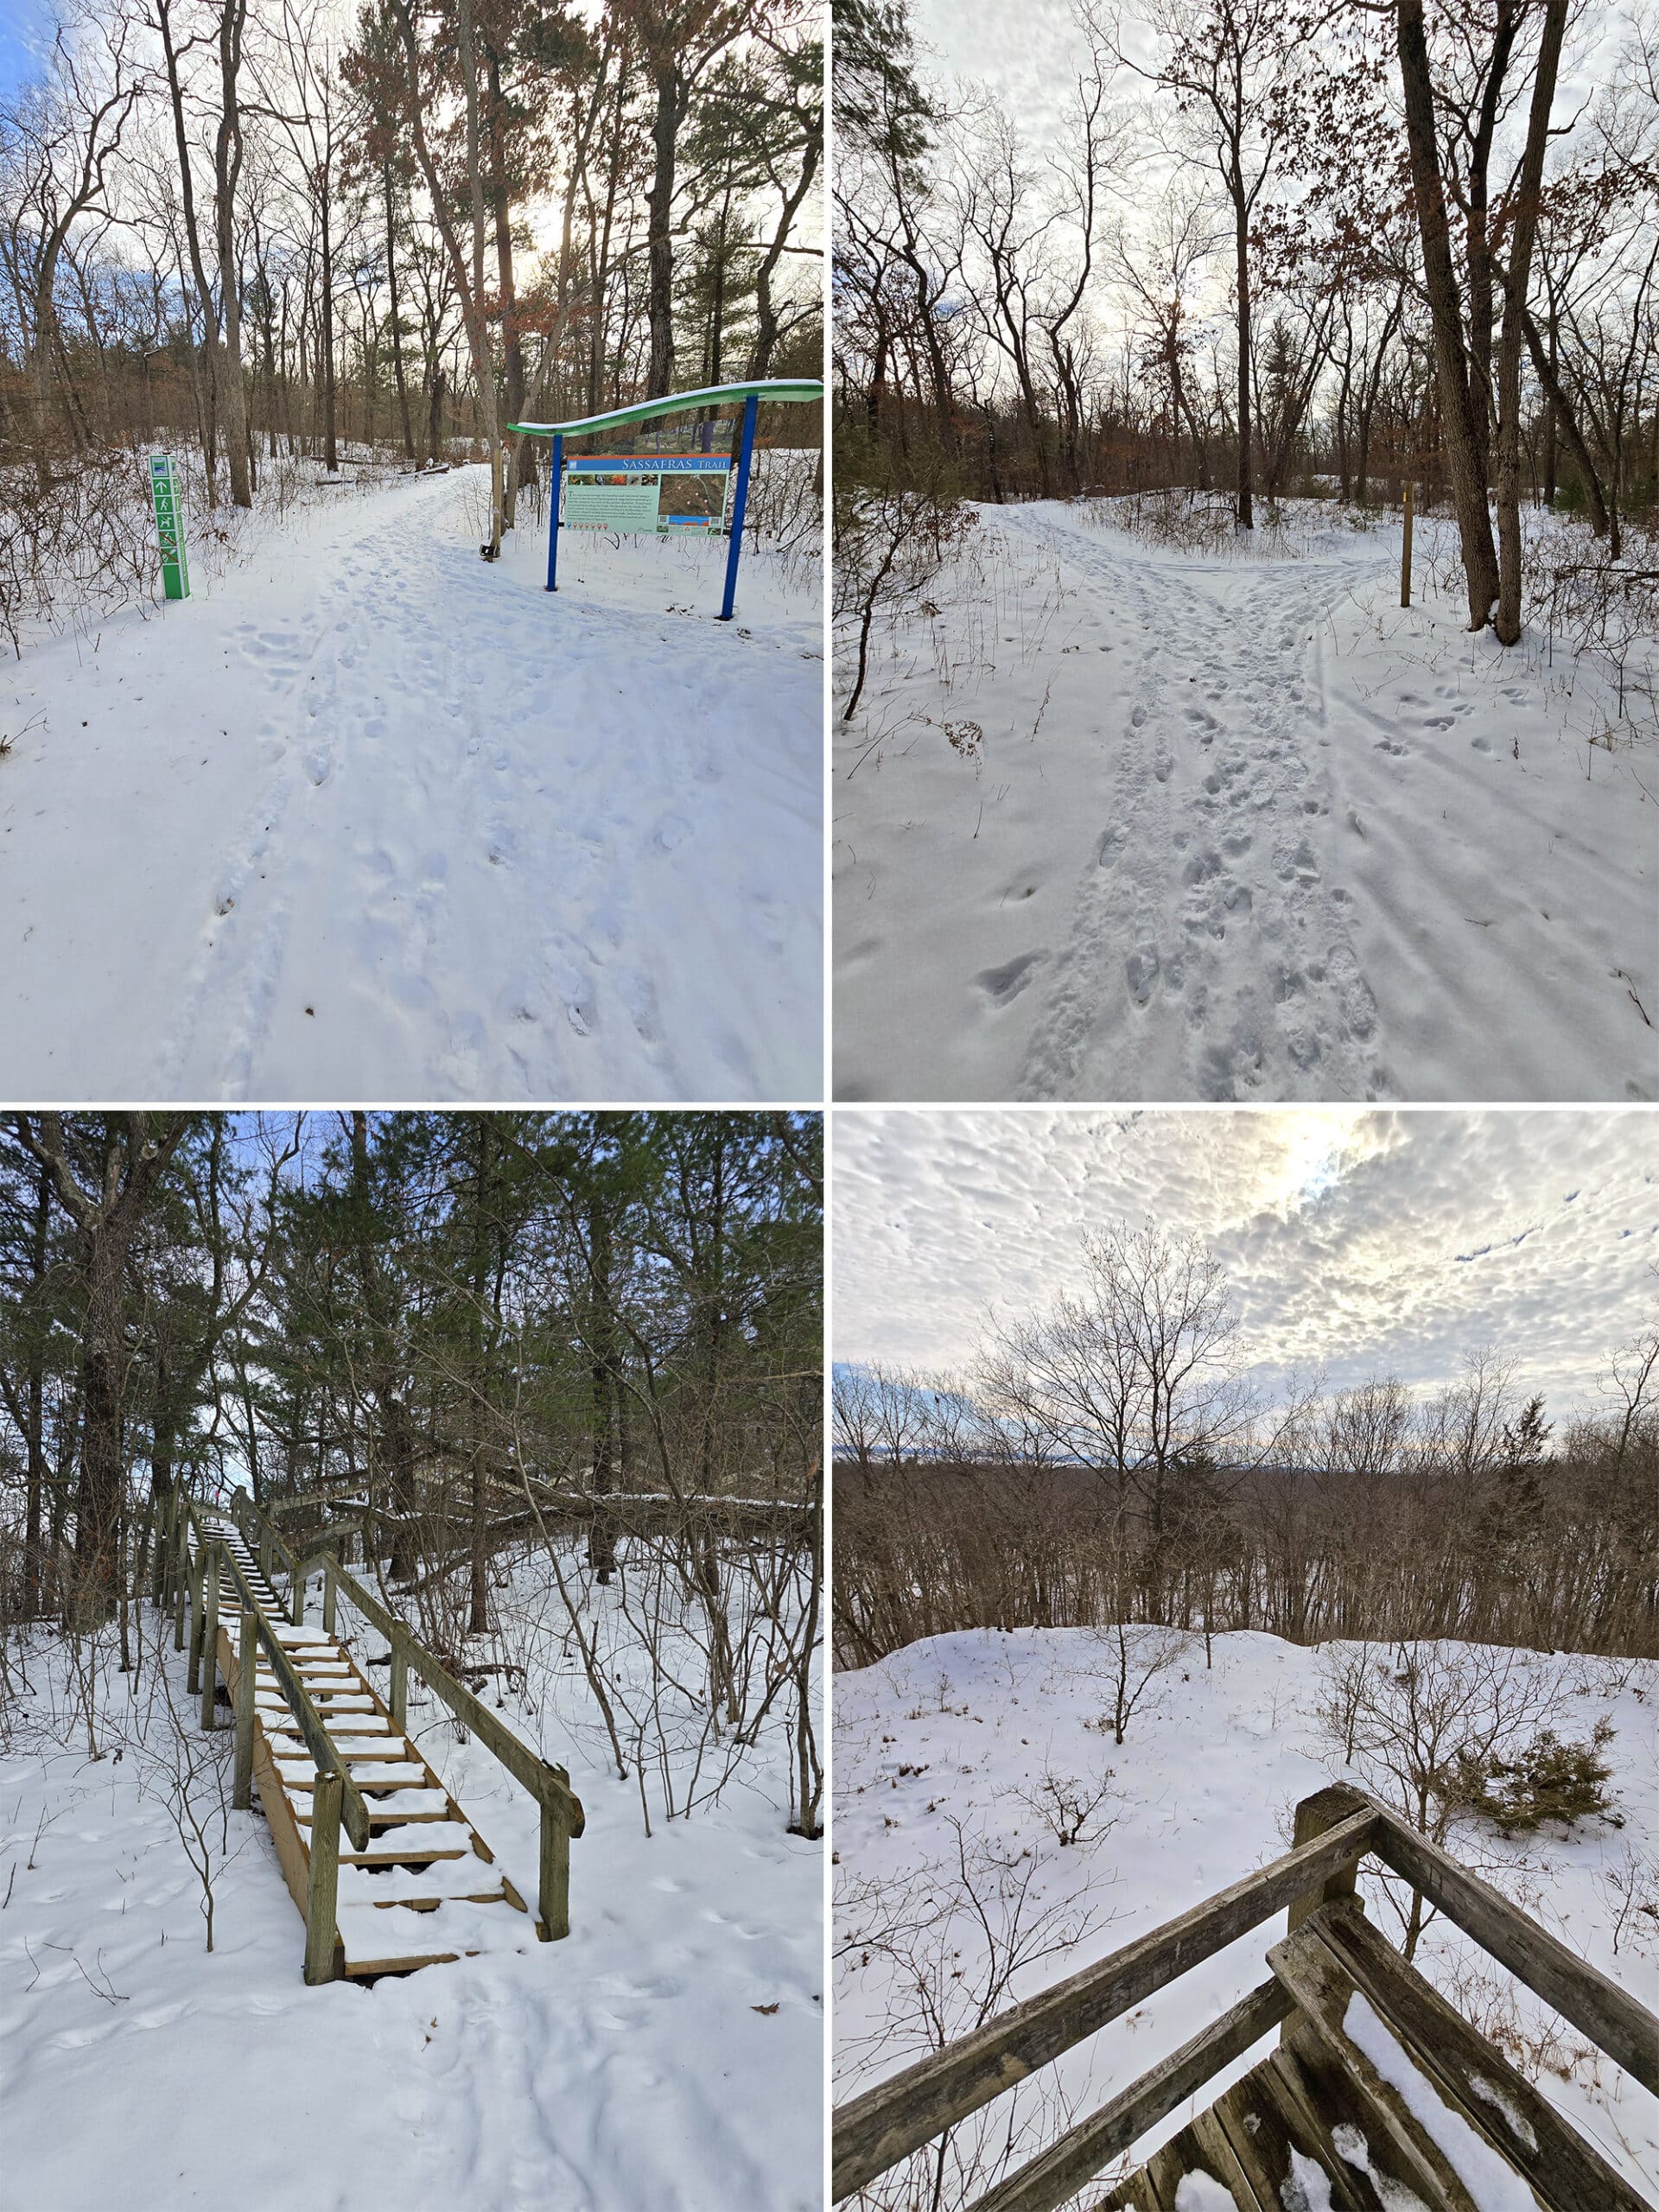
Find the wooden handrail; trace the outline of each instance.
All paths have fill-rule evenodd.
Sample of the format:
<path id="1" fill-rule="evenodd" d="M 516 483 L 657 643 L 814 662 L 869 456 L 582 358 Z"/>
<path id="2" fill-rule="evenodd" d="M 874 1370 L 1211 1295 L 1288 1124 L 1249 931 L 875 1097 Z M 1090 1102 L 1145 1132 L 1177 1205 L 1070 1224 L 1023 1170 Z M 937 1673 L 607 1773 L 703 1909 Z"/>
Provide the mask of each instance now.
<path id="1" fill-rule="evenodd" d="M 1058 2212 L 1109 2163 L 1291 2014 L 1294 2004 L 1279 1980 L 1272 1977 L 1030 2161 L 976 2199 L 969 2212 Z"/>
<path id="2" fill-rule="evenodd" d="M 332 1634 L 334 1591 L 343 1591 L 364 1618 L 386 1638 L 392 1656 L 389 1701 L 396 1726 L 406 1726 L 406 1681 L 411 1669 L 459 1720 L 468 1728 L 538 1804 L 541 1818 L 538 1900 L 540 1923 L 549 1941 L 569 1934 L 569 1846 L 585 1831 L 585 1812 L 564 1769 L 539 1757 L 454 1676 L 373 1594 L 340 1563 L 329 1545 L 296 1558 L 245 1494 L 239 1495 L 238 1519 L 245 1536 L 248 1519 L 280 1547 L 302 1592 L 303 1567 L 313 1555 L 325 1560 L 324 1626 Z"/>
<path id="3" fill-rule="evenodd" d="M 1319 1791 L 1296 1807 L 1296 1845 L 1289 1853 L 1097 1965 L 1084 1969 L 855 2099 L 835 2114 L 833 2196 L 848 2196 L 1166 1982 L 1285 1906 L 1292 1930 L 1321 1906 L 1348 1909 L 1359 1859 L 1372 1851 L 1645 2087 L 1659 2094 L 1659 2022 L 1617 1984 L 1572 1952 L 1385 1805 L 1344 1783 Z M 1056 2212 L 1106 2164 L 1296 2008 L 1278 1980 L 1267 1983 L 975 2202 L 972 2212 Z"/>
<path id="4" fill-rule="evenodd" d="M 844 2197 L 1177 1977 L 1310 1891 L 1319 1889 L 1368 1848 L 1378 1821 L 1370 1806 L 1107 1958 L 1055 1984 L 852 2101 L 834 2115 L 833 2196 Z"/>
<path id="5" fill-rule="evenodd" d="M 1388 1808 L 1377 1804 L 1378 1826 L 1370 1848 L 1484 1948 L 1653 2094 L 1659 2096 L 1659 2023 L 1637 2000 Z"/>
<path id="6" fill-rule="evenodd" d="M 244 1611 L 252 1614 L 257 1639 L 263 1647 L 309 1752 L 321 1772 L 339 1776 L 341 1784 L 341 1816 L 355 1849 L 366 1850 L 371 1834 L 369 1811 L 361 1792 L 341 1762 L 311 1700 L 281 1643 L 269 1625 L 263 1608 L 238 1560 L 229 1548 L 201 1529 L 193 1500 L 185 1500 L 190 1527 L 196 1537 L 201 1558 L 206 1560 L 210 1548 L 217 1549 L 241 1594 Z M 211 1652 L 205 1655 L 208 1668 L 214 1664 Z"/>

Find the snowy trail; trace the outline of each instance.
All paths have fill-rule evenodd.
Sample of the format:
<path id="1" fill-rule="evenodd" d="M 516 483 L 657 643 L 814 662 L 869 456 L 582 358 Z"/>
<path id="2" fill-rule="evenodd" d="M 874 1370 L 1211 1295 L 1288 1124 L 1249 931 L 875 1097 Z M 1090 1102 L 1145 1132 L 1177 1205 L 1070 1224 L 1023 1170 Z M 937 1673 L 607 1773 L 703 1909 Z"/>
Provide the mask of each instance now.
<path id="1" fill-rule="evenodd" d="M 477 560 L 468 515 L 474 471 L 419 483 L 400 480 L 273 535 L 263 558 L 158 621 L 115 624 L 90 656 L 67 639 L 41 649 L 18 668 L 14 724 L 44 707 L 46 721 L 0 770 L 4 900 L 20 949 L 0 1000 L 9 1086 L 18 1096 L 429 1098 L 739 1097 L 810 1095 L 818 1082 L 818 652 L 809 594 L 788 604 L 763 556 L 747 560 L 737 625 L 709 622 L 723 544 L 587 542 L 568 559 L 556 601 L 540 590 L 544 539 L 530 528 L 494 569 Z"/>
<path id="2" fill-rule="evenodd" d="M 836 791 L 836 1095 L 847 1098 L 1187 1099 L 1639 1098 L 1659 1095 L 1659 830 L 1644 757 L 1586 746 L 1593 679 L 1569 702 L 1537 664 L 1463 631 L 1459 610 L 1421 579 L 1413 610 L 1397 608 L 1398 531 L 1325 531 L 1304 558 L 1220 559 L 1155 550 L 1081 510 L 1046 503 L 982 512 L 984 579 L 946 579 L 938 621 L 912 623 L 887 642 L 860 724 L 846 734 Z"/>
<path id="3" fill-rule="evenodd" d="M 1330 1096 L 1379 1096 L 1391 1086 L 1375 1050 L 1376 1013 L 1346 927 L 1346 893 L 1325 886 L 1309 824 L 1331 810 L 1329 780 L 1308 756 L 1306 643 L 1310 594 L 1259 574 L 1195 579 L 1085 543 L 1067 550 L 1081 600 L 1098 622 L 1137 620 L 1148 633 L 1128 675 L 1117 671 L 1128 724 L 1102 804 L 1100 835 L 1078 883 L 1068 941 L 1027 1047 L 1016 1096 L 1234 1097 L 1254 1090 L 1273 1097 L 1304 1095 L 1316 1070 Z M 1349 589 L 1372 563 L 1367 556 L 1320 572 L 1320 594 Z M 1228 955 L 1227 937 L 1251 926 L 1268 950 L 1247 968 Z"/>

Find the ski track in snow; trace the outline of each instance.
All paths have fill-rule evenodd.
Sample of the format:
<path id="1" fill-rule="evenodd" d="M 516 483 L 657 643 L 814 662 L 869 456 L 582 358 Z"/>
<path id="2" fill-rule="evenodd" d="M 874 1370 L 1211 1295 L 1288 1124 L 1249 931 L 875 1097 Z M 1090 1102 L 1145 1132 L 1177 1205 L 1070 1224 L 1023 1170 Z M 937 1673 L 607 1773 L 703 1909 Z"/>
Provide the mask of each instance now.
<path id="1" fill-rule="evenodd" d="M 34 946 L 0 1011 L 14 1090 L 111 1096 L 731 1097 L 806 1095 L 818 1084 L 818 660 L 810 620 L 780 605 L 764 557 L 750 549 L 734 626 L 711 623 L 723 544 L 573 543 L 556 600 L 538 589 L 545 537 L 532 525 L 493 568 L 478 561 L 462 512 L 472 471 L 414 486 L 402 480 L 311 521 L 311 539 L 277 545 L 274 575 L 234 574 L 159 623 L 110 626 L 92 676 L 119 686 L 118 744 L 101 753 L 92 865 L 67 842 L 87 826 L 73 786 L 92 769 L 75 754 L 89 673 L 67 640 L 39 648 L 17 673 L 48 713 L 34 758 L 6 764 L 19 829 L 6 861 L 35 844 L 19 902 Z M 157 824 L 168 864 L 142 832 L 155 779 L 180 776 L 190 823 Z M 162 747 L 199 718 L 206 758 Z"/>
<path id="2" fill-rule="evenodd" d="M 836 1095 L 846 1099 L 1640 1099 L 1659 1093 L 1659 934 L 1648 756 L 1586 747 L 1598 677 L 1568 709 L 1536 664 L 1464 631 L 1460 611 L 1434 592 L 1427 545 L 1413 610 L 1397 609 L 1398 528 L 1319 535 L 1307 556 L 1225 560 L 1157 550 L 1054 502 L 981 510 L 990 580 L 946 575 L 939 620 L 912 620 L 881 642 L 836 787 Z"/>

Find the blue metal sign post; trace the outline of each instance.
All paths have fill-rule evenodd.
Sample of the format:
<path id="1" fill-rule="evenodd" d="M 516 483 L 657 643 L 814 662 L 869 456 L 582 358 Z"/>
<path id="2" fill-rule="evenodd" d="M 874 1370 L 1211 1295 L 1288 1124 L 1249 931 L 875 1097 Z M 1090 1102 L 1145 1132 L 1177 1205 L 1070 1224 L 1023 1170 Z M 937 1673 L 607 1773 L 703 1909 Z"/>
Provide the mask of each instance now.
<path id="1" fill-rule="evenodd" d="M 726 622 L 733 619 L 736 582 L 758 410 L 758 397 L 752 392 L 744 404 L 741 451 L 729 540 L 727 570 L 721 613 L 717 619 Z"/>
<path id="2" fill-rule="evenodd" d="M 552 442 L 550 503 L 550 515 L 546 589 L 550 593 L 556 592 L 556 566 L 563 486 L 563 435 L 555 434 Z"/>

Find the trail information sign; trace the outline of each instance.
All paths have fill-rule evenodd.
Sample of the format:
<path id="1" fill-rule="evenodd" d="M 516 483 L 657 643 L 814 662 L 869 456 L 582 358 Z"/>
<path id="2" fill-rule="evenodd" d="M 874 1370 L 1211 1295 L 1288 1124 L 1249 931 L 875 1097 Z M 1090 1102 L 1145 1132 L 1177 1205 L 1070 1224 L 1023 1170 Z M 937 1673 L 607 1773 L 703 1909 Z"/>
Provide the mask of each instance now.
<path id="1" fill-rule="evenodd" d="M 169 455 L 155 455 L 150 461 L 152 488 L 162 562 L 165 598 L 172 601 L 188 597 L 189 590 L 183 526 L 182 502 Z"/>
<path id="2" fill-rule="evenodd" d="M 562 519 L 575 526 L 641 531 L 686 528 L 726 529 L 728 540 L 723 597 L 718 620 L 734 620 L 737 575 L 760 402 L 823 404 L 823 384 L 815 379 L 764 379 L 740 385 L 709 387 L 639 402 L 599 415 L 557 423 L 513 423 L 507 427 L 513 435 L 550 438 L 553 494 L 550 504 L 546 589 L 556 593 L 558 543 Z M 734 477 L 728 455 L 696 454 L 601 457 L 599 465 L 611 471 L 613 480 L 606 488 L 611 510 L 601 518 L 582 509 L 583 498 L 593 499 L 593 456 L 564 462 L 565 439 L 639 427 L 673 414 L 700 411 L 741 401 L 743 409 Z M 719 470 L 727 473 L 719 521 L 699 499 L 664 514 L 660 502 L 664 481 Z M 628 479 L 651 474 L 656 480 L 654 492 L 632 488 Z M 617 501 L 629 502 L 620 512 L 639 519 L 619 519 Z M 591 480 L 586 493 L 578 486 L 585 471 Z"/>
<path id="3" fill-rule="evenodd" d="M 726 499 L 732 464 L 727 454 L 644 454 L 582 456 L 565 463 L 564 526 L 631 533 L 647 533 L 682 529 L 715 530 L 724 526 Z M 724 478 L 719 506 L 662 507 L 662 494 L 666 483 L 682 490 L 687 480 L 711 476 Z"/>

